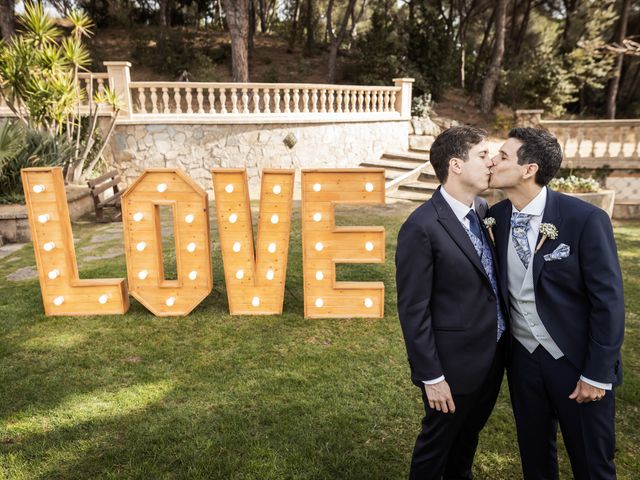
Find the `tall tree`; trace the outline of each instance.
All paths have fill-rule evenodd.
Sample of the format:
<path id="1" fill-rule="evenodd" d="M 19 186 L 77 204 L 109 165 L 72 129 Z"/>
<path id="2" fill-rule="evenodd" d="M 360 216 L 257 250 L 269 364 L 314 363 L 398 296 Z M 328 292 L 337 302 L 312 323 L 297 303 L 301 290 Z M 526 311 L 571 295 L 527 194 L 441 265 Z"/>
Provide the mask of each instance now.
<path id="1" fill-rule="evenodd" d="M 345 10 L 337 33 L 330 31 L 328 32 L 331 40 L 329 55 L 328 74 L 327 78 L 329 83 L 335 83 L 336 79 L 336 68 L 338 51 L 347 30 L 347 25 L 355 7 L 357 0 L 349 0 Z M 327 22 L 329 22 L 333 12 L 332 13 L 333 2 L 330 3 L 331 10 L 327 9 Z"/>
<path id="2" fill-rule="evenodd" d="M 232 70 L 234 82 L 249 82 L 248 53 L 249 19 L 249 0 L 223 0 L 224 9 L 231 38 L 232 56 Z"/>
<path id="3" fill-rule="evenodd" d="M 305 20 L 306 26 L 306 41 L 304 51 L 306 55 L 310 55 L 313 51 L 315 30 L 315 17 L 314 0 L 307 0 L 306 7 L 306 16 Z"/>
<path id="4" fill-rule="evenodd" d="M 495 40 L 491 63 L 489 69 L 487 76 L 484 81 L 482 89 L 480 106 L 483 113 L 489 113 L 493 105 L 495 91 L 498 85 L 504 53 L 505 37 L 506 13 L 507 0 L 497 0 L 495 20 Z"/>
<path id="5" fill-rule="evenodd" d="M 612 76 L 608 84 L 606 110 L 606 115 L 608 119 L 614 119 L 616 115 L 616 101 L 617 99 L 624 56 L 624 53 L 620 53 L 617 57 L 615 65 L 613 69 Z M 616 36 L 616 42 L 618 45 L 622 45 L 626 35 L 627 27 L 631 4 L 631 0 L 623 0 L 622 9 Z"/>
<path id="6" fill-rule="evenodd" d="M 159 6 L 159 21 L 161 26 L 166 27 L 171 26 L 171 14 L 172 0 L 158 0 Z"/>
<path id="7" fill-rule="evenodd" d="M 15 32 L 14 19 L 14 6 L 15 8 L 14 0 L 0 0 L 0 29 L 1 37 L 5 40 L 7 40 L 13 36 Z"/>

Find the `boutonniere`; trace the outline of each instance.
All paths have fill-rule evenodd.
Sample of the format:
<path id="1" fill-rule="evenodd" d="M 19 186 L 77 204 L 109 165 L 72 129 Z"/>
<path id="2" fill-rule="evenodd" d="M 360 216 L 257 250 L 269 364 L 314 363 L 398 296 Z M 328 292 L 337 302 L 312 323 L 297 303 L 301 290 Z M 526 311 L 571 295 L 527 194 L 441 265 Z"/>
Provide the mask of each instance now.
<path id="1" fill-rule="evenodd" d="M 557 239 L 558 235 L 558 230 L 556 226 L 550 223 L 541 223 L 539 231 L 542 237 L 537 245 L 534 253 L 538 252 L 544 243 L 547 238 L 553 240 Z"/>
<path id="2" fill-rule="evenodd" d="M 496 221 L 495 218 L 491 217 L 487 217 L 483 219 L 483 223 L 488 232 L 490 238 L 493 244 L 495 245 L 495 241 L 492 228 L 496 225 Z"/>

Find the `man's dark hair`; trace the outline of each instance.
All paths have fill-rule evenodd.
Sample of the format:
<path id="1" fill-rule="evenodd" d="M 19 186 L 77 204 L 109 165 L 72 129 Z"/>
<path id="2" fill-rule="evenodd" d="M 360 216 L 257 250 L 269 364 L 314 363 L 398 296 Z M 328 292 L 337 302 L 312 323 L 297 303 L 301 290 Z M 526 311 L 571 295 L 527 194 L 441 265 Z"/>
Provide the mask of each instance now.
<path id="1" fill-rule="evenodd" d="M 468 153 L 471 148 L 484 140 L 487 134 L 485 130 L 470 126 L 456 126 L 447 129 L 438 136 L 430 148 L 430 162 L 440 183 L 443 184 L 447 181 L 449 164 L 451 158 L 458 158 L 464 161 L 468 160 Z"/>
<path id="2" fill-rule="evenodd" d="M 523 142 L 517 152 L 518 164 L 522 165 L 534 163 L 539 167 L 535 177 L 535 181 L 538 185 L 543 186 L 547 185 L 551 179 L 553 179 L 561 165 L 563 156 L 561 148 L 555 136 L 545 130 L 533 128 L 514 128 L 509 133 L 509 138 L 515 138 Z"/>

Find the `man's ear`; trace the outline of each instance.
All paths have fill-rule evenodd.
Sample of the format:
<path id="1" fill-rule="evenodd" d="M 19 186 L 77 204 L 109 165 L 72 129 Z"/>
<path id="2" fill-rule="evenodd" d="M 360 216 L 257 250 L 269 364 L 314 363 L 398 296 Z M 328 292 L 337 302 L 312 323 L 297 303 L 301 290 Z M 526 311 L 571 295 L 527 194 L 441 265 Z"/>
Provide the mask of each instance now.
<path id="1" fill-rule="evenodd" d="M 535 178 L 536 174 L 537 173 L 539 169 L 539 165 L 535 163 L 530 163 L 525 166 L 525 173 L 524 171 L 523 179 Z"/>
<path id="2" fill-rule="evenodd" d="M 462 170 L 462 166 L 461 165 L 463 161 L 461 159 L 454 157 L 452 157 L 449 161 L 449 168 L 450 172 L 452 172 L 456 174 L 460 174 Z"/>

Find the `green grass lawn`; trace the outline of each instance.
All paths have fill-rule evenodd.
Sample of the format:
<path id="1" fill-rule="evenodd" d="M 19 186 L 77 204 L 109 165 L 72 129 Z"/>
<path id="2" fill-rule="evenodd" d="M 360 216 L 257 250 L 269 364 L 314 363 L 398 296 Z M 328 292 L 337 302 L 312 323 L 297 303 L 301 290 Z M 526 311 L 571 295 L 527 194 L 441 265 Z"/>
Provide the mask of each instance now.
<path id="1" fill-rule="evenodd" d="M 340 267 L 340 279 L 384 281 L 386 292 L 384 319 L 310 320 L 303 319 L 300 217 L 299 205 L 294 214 L 283 316 L 229 316 L 215 221 L 212 226 L 214 290 L 208 298 L 187 317 L 156 318 L 132 298 L 131 310 L 125 316 L 44 317 L 37 279 L 11 283 L 5 276 L 18 269 L 35 264 L 30 245 L 0 261 L 0 479 L 125 479 L 405 479 L 423 409 L 418 389 L 410 383 L 408 366 L 395 306 L 394 258 L 396 235 L 403 220 L 416 205 L 392 205 L 381 207 L 340 209 L 339 224 L 384 225 L 387 233 L 387 263 Z M 617 392 L 617 461 L 620 479 L 637 479 L 640 450 L 640 223 L 626 223 L 615 226 L 626 286 L 627 322 L 623 356 L 625 372 L 624 384 Z M 474 471 L 478 479 L 512 479 L 521 477 L 514 425 L 505 383 L 494 414 L 482 434 Z M 126 277 L 124 255 L 96 261 L 83 258 L 121 244 L 113 238 L 95 247 L 95 236 L 106 227 L 86 222 L 73 226 L 82 278 Z M 564 449 L 561 454 L 562 479 L 571 477 Z M 97 248 L 89 254 L 82 251 L 83 247 Z"/>

